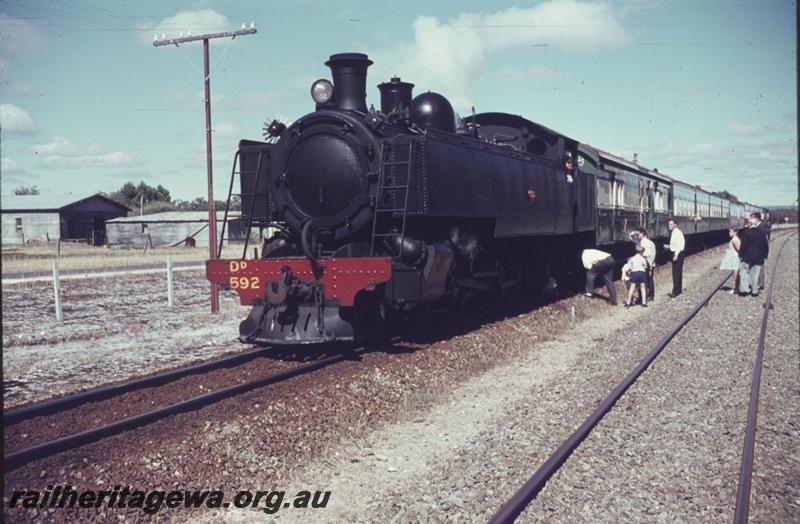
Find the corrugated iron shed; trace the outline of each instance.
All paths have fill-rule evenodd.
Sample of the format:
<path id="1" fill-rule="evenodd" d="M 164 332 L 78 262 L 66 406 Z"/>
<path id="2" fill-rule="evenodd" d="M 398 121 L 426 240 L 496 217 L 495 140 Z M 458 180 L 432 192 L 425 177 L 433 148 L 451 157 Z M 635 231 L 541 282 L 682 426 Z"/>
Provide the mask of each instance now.
<path id="1" fill-rule="evenodd" d="M 132 211 L 128 207 L 113 200 L 105 195 L 99 193 L 87 195 L 83 194 L 73 194 L 18 195 L 2 195 L 0 202 L 0 210 L 8 213 L 22 211 L 58 211 L 81 206 L 81 204 L 90 205 L 92 200 L 96 200 L 125 211 Z"/>
<path id="2" fill-rule="evenodd" d="M 208 222 L 208 212 L 204 211 L 173 211 L 169 212 L 164 212 L 145 215 L 137 215 L 117 218 L 107 222 L 109 223 L 143 223 L 166 222 L 172 223 L 181 222 Z M 228 221 L 240 218 L 242 212 L 236 211 L 230 211 L 228 214 Z M 224 220 L 225 214 L 223 211 L 218 211 L 216 215 L 218 221 Z"/>

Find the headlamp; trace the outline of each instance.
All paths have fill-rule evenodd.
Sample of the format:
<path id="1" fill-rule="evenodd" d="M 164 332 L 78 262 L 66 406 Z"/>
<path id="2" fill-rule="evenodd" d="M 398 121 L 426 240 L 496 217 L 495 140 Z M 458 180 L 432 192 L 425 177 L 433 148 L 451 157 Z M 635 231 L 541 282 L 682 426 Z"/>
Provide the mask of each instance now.
<path id="1" fill-rule="evenodd" d="M 311 89 L 311 95 L 316 104 L 322 105 L 327 103 L 332 99 L 333 93 L 333 86 L 331 82 L 325 79 L 319 79 L 312 84 Z"/>

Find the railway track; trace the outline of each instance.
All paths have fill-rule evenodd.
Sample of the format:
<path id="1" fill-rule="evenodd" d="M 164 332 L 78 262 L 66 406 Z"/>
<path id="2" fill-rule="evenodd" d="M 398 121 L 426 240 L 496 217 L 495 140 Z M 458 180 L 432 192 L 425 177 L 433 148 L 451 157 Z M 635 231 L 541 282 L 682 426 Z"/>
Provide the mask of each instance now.
<path id="1" fill-rule="evenodd" d="M 656 344 L 651 350 L 627 376 L 599 405 L 595 410 L 549 457 L 528 480 L 491 518 L 490 524 L 504 524 L 513 522 L 538 495 L 549 480 L 561 467 L 617 402 L 659 355 L 670 342 L 695 316 L 711 299 L 730 278 L 730 273 L 716 283 Z M 781 244 L 773 266 L 762 319 L 759 341 L 751 392 L 735 513 L 735 522 L 738 524 L 747 522 L 755 440 L 761 370 L 766 337 L 767 320 L 772 304 L 772 295 L 778 263 L 784 247 L 796 231 L 790 231 L 772 238 L 786 237 Z"/>
<path id="2" fill-rule="evenodd" d="M 194 374 L 203 373 L 229 366 L 237 365 L 268 354 L 269 349 L 259 349 L 252 351 L 234 355 L 186 367 L 170 370 L 140 378 L 96 388 L 46 401 L 14 409 L 4 412 L 3 419 L 4 427 L 24 420 L 57 412 L 84 404 L 109 398 L 139 389 L 155 386 Z"/>
<path id="3" fill-rule="evenodd" d="M 218 389 L 177 402 L 160 406 L 154 409 L 82 431 L 70 434 L 21 449 L 16 450 L 4 455 L 4 468 L 6 472 L 43 458 L 72 449 L 127 431 L 136 429 L 173 415 L 193 411 L 214 403 L 263 387 L 276 384 L 352 358 L 362 352 L 360 347 L 355 352 L 338 354 L 253 380 Z M 4 426 L 7 432 L 9 426 L 33 418 L 82 407 L 92 403 L 141 389 L 156 386 L 185 377 L 245 363 L 266 354 L 270 349 L 260 349 L 210 362 L 175 370 L 92 390 L 13 410 L 4 414 Z"/>
<path id="4" fill-rule="evenodd" d="M 789 238 L 785 238 L 780 247 L 771 276 L 760 327 L 758 346 L 751 388 L 740 472 L 734 514 L 734 523 L 743 524 L 748 521 L 754 453 L 763 360 L 766 342 L 766 336 L 769 312 L 773 308 L 772 297 L 777 269 L 777 264 L 784 248 Z"/>

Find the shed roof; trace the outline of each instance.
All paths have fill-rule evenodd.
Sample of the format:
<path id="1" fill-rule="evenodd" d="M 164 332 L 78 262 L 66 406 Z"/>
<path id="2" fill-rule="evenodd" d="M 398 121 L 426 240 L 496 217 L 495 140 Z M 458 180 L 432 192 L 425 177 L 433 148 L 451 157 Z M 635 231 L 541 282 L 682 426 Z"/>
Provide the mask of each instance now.
<path id="1" fill-rule="evenodd" d="M 106 222 L 108 223 L 165 223 L 188 222 L 208 222 L 208 211 L 173 211 L 171 212 L 164 212 L 138 216 L 140 215 L 116 218 Z M 228 214 L 228 220 L 237 219 L 241 216 L 241 212 L 237 211 L 230 211 Z M 225 211 L 217 211 L 217 221 L 223 221 L 225 216 Z"/>
<path id="2" fill-rule="evenodd" d="M 4 212 L 35 211 L 58 211 L 84 202 L 93 199 L 100 199 L 117 207 L 121 210 L 130 211 L 130 208 L 100 193 L 85 195 L 67 193 L 69 194 L 17 195 L 2 195 L 0 210 Z"/>

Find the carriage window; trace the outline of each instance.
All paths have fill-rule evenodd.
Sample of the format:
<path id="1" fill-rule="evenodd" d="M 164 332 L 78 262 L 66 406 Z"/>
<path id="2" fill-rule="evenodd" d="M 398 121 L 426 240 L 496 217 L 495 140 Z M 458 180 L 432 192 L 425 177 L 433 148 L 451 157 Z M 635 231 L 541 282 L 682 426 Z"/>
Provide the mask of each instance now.
<path id="1" fill-rule="evenodd" d="M 594 164 L 587 159 L 584 155 L 579 153 L 577 160 L 577 165 L 580 170 L 586 173 L 595 174 L 597 170 L 596 169 Z"/>
<path id="2" fill-rule="evenodd" d="M 682 210 L 681 214 L 684 216 L 689 216 L 693 215 L 693 202 L 689 200 L 683 199 L 682 202 Z"/>
<path id="3" fill-rule="evenodd" d="M 16 217 L 15 220 L 15 226 L 17 232 L 22 231 L 22 217 Z"/>
<path id="4" fill-rule="evenodd" d="M 619 207 L 623 207 L 625 202 L 624 198 L 625 192 L 625 187 L 623 182 L 615 180 L 614 183 L 615 188 L 614 191 L 614 198 L 613 205 Z"/>
<path id="5" fill-rule="evenodd" d="M 597 178 L 597 200 L 598 204 L 603 205 L 613 205 L 611 187 L 610 181 L 601 178 Z"/>
<path id="6" fill-rule="evenodd" d="M 633 208 L 639 208 L 640 202 L 640 188 L 633 185 L 634 184 L 629 184 L 626 189 L 625 194 L 625 206 Z"/>

